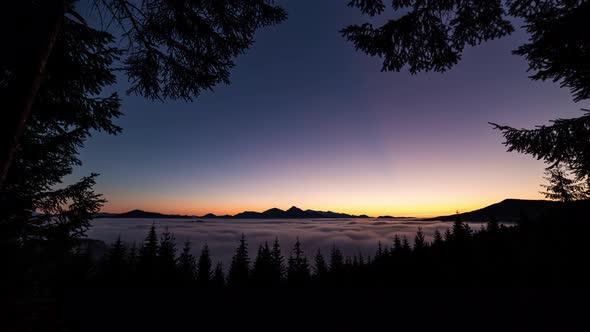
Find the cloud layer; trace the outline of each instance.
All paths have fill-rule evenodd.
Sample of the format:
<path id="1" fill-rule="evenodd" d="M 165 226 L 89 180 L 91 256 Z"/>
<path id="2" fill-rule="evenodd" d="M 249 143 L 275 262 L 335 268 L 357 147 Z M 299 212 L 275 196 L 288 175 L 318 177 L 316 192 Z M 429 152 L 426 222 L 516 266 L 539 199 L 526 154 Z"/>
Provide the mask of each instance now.
<path id="1" fill-rule="evenodd" d="M 197 223 L 179 219 L 160 219 L 155 221 L 158 232 L 162 232 L 166 227 L 173 234 L 179 247 L 186 241 L 190 241 L 195 254 L 199 254 L 200 248 L 206 243 L 210 246 L 213 261 L 222 261 L 227 268 L 240 237 L 244 234 L 249 245 L 250 256 L 253 261 L 258 246 L 266 241 L 270 244 L 276 237 L 280 242 L 284 253 L 287 257 L 298 236 L 307 255 L 312 257 L 319 249 L 327 256 L 333 245 L 337 246 L 348 256 L 359 255 L 373 255 L 379 242 L 386 246 L 390 245 L 395 234 L 406 236 L 412 242 L 418 227 L 422 227 L 427 239 L 431 239 L 436 229 L 443 232 L 449 227 L 449 223 L 433 221 L 364 219 L 312 220 L 237 220 L 212 219 Z M 88 237 L 111 243 L 120 236 L 127 243 L 135 243 L 139 247 L 153 221 L 146 219 L 97 219 L 92 222 L 92 226 L 88 233 Z M 472 228 L 478 228 L 482 226 L 470 224 Z"/>

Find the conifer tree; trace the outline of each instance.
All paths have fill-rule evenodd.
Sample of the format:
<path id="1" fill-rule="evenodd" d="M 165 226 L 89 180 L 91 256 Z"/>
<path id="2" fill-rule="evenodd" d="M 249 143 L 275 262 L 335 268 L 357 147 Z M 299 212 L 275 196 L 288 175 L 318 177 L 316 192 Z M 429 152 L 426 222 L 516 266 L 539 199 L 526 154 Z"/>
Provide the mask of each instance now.
<path id="1" fill-rule="evenodd" d="M 414 239 L 414 252 L 421 254 L 426 250 L 427 246 L 427 241 L 426 243 L 424 232 L 423 232 L 421 227 L 418 227 L 418 230 Z"/>
<path id="2" fill-rule="evenodd" d="M 318 250 L 314 258 L 314 272 L 313 276 L 315 280 L 321 280 L 325 279 L 328 274 L 328 267 L 324 257 L 319 249 Z"/>
<path id="3" fill-rule="evenodd" d="M 123 281 L 126 275 L 127 271 L 127 248 L 120 236 L 119 236 L 115 242 L 110 246 L 104 257 L 104 272 L 107 279 L 114 281 Z"/>
<path id="4" fill-rule="evenodd" d="M 402 253 L 406 254 L 406 255 L 411 253 L 411 247 L 408 239 L 406 235 L 405 234 L 402 238 L 402 244 L 401 249 Z"/>
<path id="5" fill-rule="evenodd" d="M 138 266 L 138 271 L 140 275 L 140 278 L 147 279 L 151 279 L 155 278 L 158 266 L 157 264 L 159 247 L 158 238 L 155 227 L 155 223 L 152 223 L 148 234 L 144 240 L 142 246 L 140 250 Z"/>
<path id="6" fill-rule="evenodd" d="M 341 251 L 333 244 L 330 257 L 330 267 L 329 265 L 330 274 L 334 276 L 338 276 L 343 272 L 344 268 L 344 259 Z"/>
<path id="7" fill-rule="evenodd" d="M 286 269 L 283 255 L 279 243 L 278 238 L 275 238 L 272 249 L 272 254 L 273 278 L 275 285 L 281 283 L 285 275 Z"/>
<path id="8" fill-rule="evenodd" d="M 401 239 L 398 234 L 396 234 L 394 235 L 393 246 L 393 252 L 397 254 L 400 254 L 402 251 L 402 243 Z"/>
<path id="9" fill-rule="evenodd" d="M 207 287 L 212 278 L 213 271 L 212 270 L 212 264 L 209 249 L 206 242 L 201 251 L 198 263 L 197 270 L 197 279 L 199 286 L 203 287 Z"/>
<path id="10" fill-rule="evenodd" d="M 195 280 L 196 276 L 196 261 L 195 257 L 191 254 L 191 244 L 188 240 L 184 244 L 181 254 L 178 259 L 177 266 L 178 275 L 180 280 L 186 284 L 191 284 Z"/>
<path id="11" fill-rule="evenodd" d="M 445 235 L 444 238 L 445 242 L 449 242 L 453 240 L 453 235 L 450 229 L 448 227 L 445 231 Z"/>
<path id="12" fill-rule="evenodd" d="M 158 250 L 158 266 L 160 277 L 167 281 L 171 280 L 175 278 L 176 268 L 176 245 L 174 237 L 169 231 L 167 227 L 166 227 L 164 232 L 162 233 Z"/>
<path id="13" fill-rule="evenodd" d="M 267 242 L 265 242 L 264 245 L 260 245 L 255 260 L 252 273 L 252 278 L 255 285 L 259 286 L 263 286 L 267 287 L 272 285 L 273 281 L 273 277 L 275 273 L 273 263 L 273 259 L 272 255 L 271 250 Z"/>
<path id="14" fill-rule="evenodd" d="M 250 265 L 250 260 L 248 255 L 248 251 L 247 244 L 243 233 L 240 239 L 240 243 L 233 257 L 228 274 L 228 287 L 233 287 L 237 288 L 244 287 L 247 285 L 249 277 Z"/>
<path id="15" fill-rule="evenodd" d="M 301 248 L 301 244 L 297 236 L 296 242 L 293 249 L 288 261 L 288 267 L 287 278 L 289 285 L 294 286 L 301 286 L 305 284 L 309 278 L 310 275 L 308 262 L 302 249 Z"/>
<path id="16" fill-rule="evenodd" d="M 432 247 L 435 248 L 441 248 L 444 242 L 441 232 L 437 229 L 436 229 L 434 233 L 433 238 Z"/>
<path id="17" fill-rule="evenodd" d="M 452 231 L 453 239 L 458 242 L 464 242 L 469 239 L 469 238 L 471 234 L 471 230 L 469 226 L 465 223 L 462 221 L 461 217 L 458 212 L 457 212 L 454 223 L 453 222 Z"/>
<path id="18" fill-rule="evenodd" d="M 220 289 L 224 288 L 225 284 L 225 277 L 223 269 L 223 266 L 221 262 L 218 262 L 215 269 L 210 283 L 212 288 L 216 289 Z"/>

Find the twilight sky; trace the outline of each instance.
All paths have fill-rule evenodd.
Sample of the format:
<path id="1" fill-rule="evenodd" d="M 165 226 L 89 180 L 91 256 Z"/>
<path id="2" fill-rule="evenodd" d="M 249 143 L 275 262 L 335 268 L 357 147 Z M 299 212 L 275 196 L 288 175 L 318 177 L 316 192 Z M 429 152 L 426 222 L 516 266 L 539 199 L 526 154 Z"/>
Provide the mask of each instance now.
<path id="1" fill-rule="evenodd" d="M 355 9 L 346 7 L 347 0 L 284 0 L 290 18 L 282 25 L 263 29 L 257 35 L 255 45 L 244 55 L 237 59 L 230 86 L 218 86 L 214 92 L 204 94 L 193 102 L 152 102 L 136 96 L 124 96 L 122 110 L 125 116 L 116 122 L 125 129 L 119 136 L 94 135 L 80 154 L 84 165 L 75 171 L 76 178 L 94 171 L 101 174 L 96 188 L 109 200 L 103 211 L 120 212 L 136 208 L 167 213 L 196 214 L 231 214 L 245 210 L 261 211 L 271 207 L 288 208 L 293 205 L 304 208 L 376 215 L 430 216 L 470 210 L 508 198 L 538 199 L 544 164 L 528 156 L 505 152 L 500 133 L 492 130 L 489 121 L 521 127 L 543 124 L 554 118 L 579 116 L 584 103 L 572 103 L 569 93 L 553 83 L 532 82 L 527 77 L 525 60 L 509 53 L 527 38 L 521 33 L 466 50 L 462 62 L 446 74 L 424 73 L 414 76 L 406 72 L 380 73 L 380 61 L 355 51 L 337 32 L 343 26 L 363 20 Z M 123 92 L 127 83 L 122 79 L 117 89 Z"/>

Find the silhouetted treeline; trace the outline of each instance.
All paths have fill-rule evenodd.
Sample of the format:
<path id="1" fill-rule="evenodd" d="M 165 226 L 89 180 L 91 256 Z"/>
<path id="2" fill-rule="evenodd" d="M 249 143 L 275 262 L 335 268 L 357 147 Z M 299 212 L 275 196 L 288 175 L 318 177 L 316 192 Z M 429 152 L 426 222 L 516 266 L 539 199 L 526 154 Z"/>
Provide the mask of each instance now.
<path id="1" fill-rule="evenodd" d="M 347 310 L 350 305 L 360 312 L 390 310 L 409 319 L 424 310 L 439 317 L 446 317 L 460 307 L 465 321 L 487 319 L 497 315 L 516 323 L 528 324 L 549 324 L 545 320 L 529 321 L 524 317 L 546 311 L 553 313 L 546 319 L 561 317 L 566 307 L 571 314 L 572 298 L 584 294 L 590 275 L 588 268 L 590 226 L 582 216 L 564 216 L 561 222 L 531 222 L 524 214 L 517 225 L 504 226 L 491 216 L 485 228 L 473 229 L 458 218 L 444 233 L 436 231 L 429 241 L 421 229 L 413 237 L 395 236 L 390 243 L 379 243 L 373 255 L 345 256 L 336 245 L 328 252 L 305 252 L 305 242 L 298 239 L 291 248 L 282 248 L 278 240 L 251 248 L 243 235 L 238 242 L 232 259 L 224 270 L 221 262 L 213 262 L 208 244 L 201 244 L 199 254 L 194 257 L 190 242 L 179 244 L 167 230 L 158 235 L 153 225 L 141 244 L 128 245 L 120 239 L 110 245 L 105 253 L 97 256 L 92 246 L 78 247 L 49 267 L 36 260 L 34 268 L 12 280 L 12 293 L 20 302 L 18 317 L 31 324 L 64 324 L 71 330 L 110 328 L 109 322 L 120 321 L 134 328 L 139 324 L 149 329 L 154 327 L 149 321 L 138 319 L 137 315 L 187 314 L 176 322 L 216 317 L 220 319 L 242 315 L 286 314 L 297 308 L 333 311 Z M 106 317 L 94 326 L 86 325 L 98 315 Z M 259 324 L 228 320 L 229 324 Z M 10 271 L 19 270 L 18 263 Z"/>

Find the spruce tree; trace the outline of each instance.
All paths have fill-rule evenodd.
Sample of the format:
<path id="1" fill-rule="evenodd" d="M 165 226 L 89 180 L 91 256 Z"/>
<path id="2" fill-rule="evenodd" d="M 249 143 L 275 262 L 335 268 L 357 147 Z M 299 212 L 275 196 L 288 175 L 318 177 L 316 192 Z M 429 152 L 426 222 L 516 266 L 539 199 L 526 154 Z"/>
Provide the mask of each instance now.
<path id="1" fill-rule="evenodd" d="M 427 241 L 426 243 L 424 232 L 423 232 L 421 227 L 418 227 L 418 230 L 415 236 L 414 241 L 414 252 L 415 252 L 419 254 L 423 254 L 427 247 Z"/>
<path id="2" fill-rule="evenodd" d="M 250 267 L 250 260 L 248 254 L 248 250 L 246 240 L 244 234 L 242 234 L 238 248 L 236 250 L 232 260 L 228 274 L 228 287 L 238 288 L 245 287 L 248 283 Z"/>
<path id="3" fill-rule="evenodd" d="M 309 278 L 310 274 L 309 269 L 309 265 L 304 253 L 301 247 L 301 244 L 297 236 L 296 242 L 294 246 L 291 254 L 288 260 L 287 279 L 290 286 L 301 286 L 305 284 Z"/>
<path id="4" fill-rule="evenodd" d="M 393 252 L 399 255 L 402 251 L 402 242 L 400 236 L 397 234 L 394 235 L 393 244 Z"/>
<path id="5" fill-rule="evenodd" d="M 191 244 L 188 240 L 184 244 L 181 254 L 178 259 L 177 266 L 178 275 L 180 280 L 186 284 L 192 284 L 196 277 L 197 270 L 196 261 L 195 257 L 191 254 Z"/>
<path id="6" fill-rule="evenodd" d="M 402 253 L 406 254 L 406 255 L 411 253 L 411 247 L 408 239 L 406 235 L 405 234 L 402 238 L 402 242 L 401 249 Z"/>
<path id="7" fill-rule="evenodd" d="M 126 278 L 127 274 L 128 265 L 127 248 L 120 236 L 119 236 L 115 242 L 110 246 L 105 255 L 104 258 L 103 270 L 107 279 L 116 282 L 121 282 Z"/>
<path id="8" fill-rule="evenodd" d="M 436 229 L 434 233 L 433 238 L 432 247 L 435 248 L 441 248 L 444 242 L 441 232 L 437 229 Z"/>
<path id="9" fill-rule="evenodd" d="M 273 263 L 273 259 L 271 251 L 269 246 L 267 242 L 265 242 L 264 245 L 260 245 L 258 249 L 257 255 L 254 264 L 252 274 L 252 278 L 255 285 L 260 286 L 266 286 L 264 287 L 272 286 L 274 274 L 275 274 Z"/>
<path id="10" fill-rule="evenodd" d="M 286 269 L 283 255 L 279 243 L 278 238 L 275 238 L 273 245 L 271 254 L 272 258 L 273 274 L 273 282 L 276 286 L 281 283 L 285 275 Z"/>
<path id="11" fill-rule="evenodd" d="M 314 258 L 314 269 L 313 278 L 316 280 L 320 281 L 324 279 L 325 279 L 328 274 L 328 267 L 324 257 L 319 249 L 318 250 Z"/>
<path id="12" fill-rule="evenodd" d="M 330 257 L 330 264 L 329 266 L 330 274 L 334 276 L 338 276 L 342 274 L 344 269 L 344 259 L 341 251 L 333 244 Z"/>
<path id="13" fill-rule="evenodd" d="M 206 288 L 210 282 L 212 278 L 213 273 L 212 268 L 212 264 L 208 245 L 206 242 L 201 251 L 198 263 L 197 270 L 197 280 L 200 287 Z"/>
<path id="14" fill-rule="evenodd" d="M 158 249 L 159 247 L 158 238 L 155 227 L 155 223 L 152 223 L 148 234 L 144 240 L 141 248 L 140 249 L 139 257 L 138 268 L 139 277 L 143 279 L 152 279 L 156 277 L 157 268 L 158 268 L 157 262 L 158 258 Z"/>
<path id="15" fill-rule="evenodd" d="M 176 245 L 174 236 L 170 233 L 167 226 L 161 236 L 160 243 L 158 250 L 158 267 L 160 276 L 163 280 L 168 281 L 175 279 L 176 269 Z"/>
<path id="16" fill-rule="evenodd" d="M 210 284 L 211 288 L 217 289 L 221 289 L 225 287 L 225 282 L 226 282 L 222 263 L 218 262 L 214 271 Z"/>

